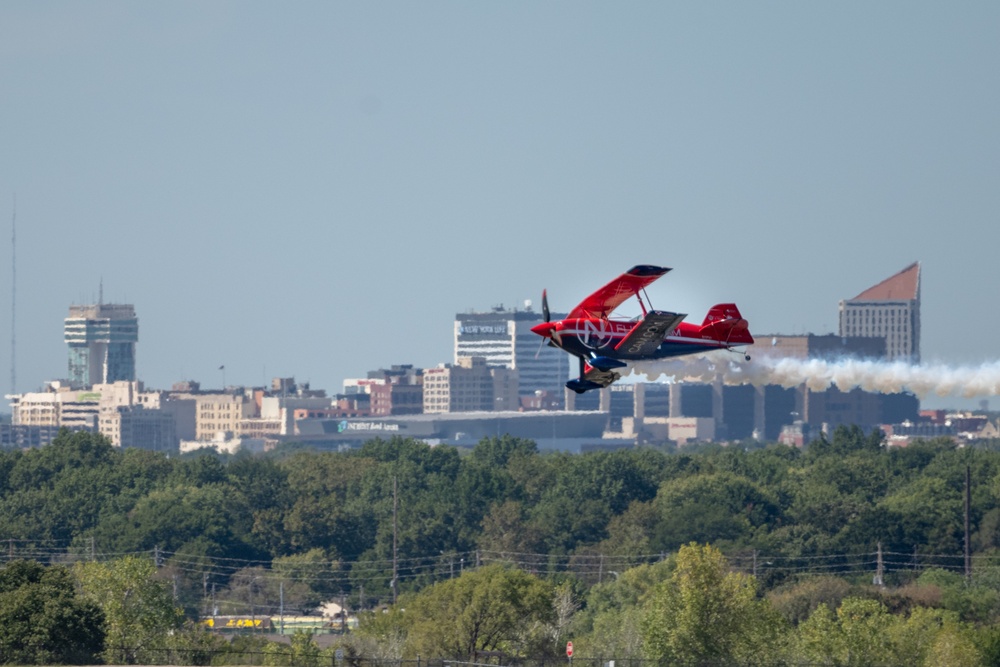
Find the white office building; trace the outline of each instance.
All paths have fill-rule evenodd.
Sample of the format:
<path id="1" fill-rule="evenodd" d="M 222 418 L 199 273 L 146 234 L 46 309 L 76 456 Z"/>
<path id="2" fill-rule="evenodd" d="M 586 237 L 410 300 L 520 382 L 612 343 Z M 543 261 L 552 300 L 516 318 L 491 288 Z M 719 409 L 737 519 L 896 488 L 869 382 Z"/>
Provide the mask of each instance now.
<path id="1" fill-rule="evenodd" d="M 543 345 L 544 339 L 531 331 L 531 327 L 543 322 L 543 314 L 533 311 L 529 305 L 525 310 L 507 310 L 501 307 L 487 311 L 456 314 L 454 329 L 454 360 L 457 365 L 461 358 L 482 357 L 490 367 L 511 369 L 518 371 L 518 395 L 522 397 L 533 396 L 540 390 L 561 398 L 564 391 L 564 384 L 569 377 L 569 355 L 562 350 Z M 553 320 L 565 316 L 553 314 Z"/>

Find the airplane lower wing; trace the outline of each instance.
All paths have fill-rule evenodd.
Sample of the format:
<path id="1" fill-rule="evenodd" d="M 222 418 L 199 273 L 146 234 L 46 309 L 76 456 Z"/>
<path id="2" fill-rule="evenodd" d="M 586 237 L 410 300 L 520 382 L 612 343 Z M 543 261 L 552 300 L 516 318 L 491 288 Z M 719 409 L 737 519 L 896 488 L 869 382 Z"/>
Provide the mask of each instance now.
<path id="1" fill-rule="evenodd" d="M 629 333 L 615 348 L 618 357 L 627 358 L 642 358 L 651 355 L 660 345 L 668 334 L 673 331 L 687 315 L 669 312 L 652 310 L 648 313 L 640 324 L 633 328 Z"/>
<path id="2" fill-rule="evenodd" d="M 604 388 L 621 378 L 622 374 L 614 370 L 601 370 L 592 366 L 588 363 L 584 362 L 581 377 L 571 380 L 566 383 L 566 387 L 581 395 L 588 390 Z"/>

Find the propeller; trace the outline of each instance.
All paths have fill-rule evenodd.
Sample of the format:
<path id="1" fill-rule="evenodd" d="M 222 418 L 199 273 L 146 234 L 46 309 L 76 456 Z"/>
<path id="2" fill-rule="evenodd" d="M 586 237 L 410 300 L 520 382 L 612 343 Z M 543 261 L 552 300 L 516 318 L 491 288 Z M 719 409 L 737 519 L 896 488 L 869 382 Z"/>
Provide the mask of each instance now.
<path id="1" fill-rule="evenodd" d="M 534 356 L 534 359 L 538 359 L 541 351 L 545 345 L 547 341 L 543 338 L 540 342 L 539 346 L 538 347 Z"/>
<path id="2" fill-rule="evenodd" d="M 542 309 L 543 319 L 545 323 L 551 323 L 551 315 L 547 298 L 547 290 L 543 288 L 542 301 Z M 558 347 L 553 339 L 556 335 L 553 329 L 548 333 L 548 338 L 543 338 L 535 354 L 535 359 L 538 359 L 543 346 L 547 343 L 549 346 Z"/>

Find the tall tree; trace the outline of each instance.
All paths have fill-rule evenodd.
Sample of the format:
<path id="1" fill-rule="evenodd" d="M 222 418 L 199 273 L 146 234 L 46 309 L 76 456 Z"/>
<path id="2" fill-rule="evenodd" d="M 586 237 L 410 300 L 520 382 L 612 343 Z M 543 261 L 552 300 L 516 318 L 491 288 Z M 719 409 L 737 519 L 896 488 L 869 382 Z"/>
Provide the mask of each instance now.
<path id="1" fill-rule="evenodd" d="M 128 556 L 117 561 L 77 563 L 75 573 L 85 595 L 103 610 L 105 618 L 106 642 L 104 657 L 108 663 L 134 664 L 138 661 L 154 661 L 162 658 L 156 651 L 164 647 L 170 632 L 180 628 L 183 621 L 181 610 L 174 605 L 171 595 L 164 583 L 155 578 L 156 568 L 150 559 Z"/>
<path id="2" fill-rule="evenodd" d="M 776 650 L 783 622 L 766 602 L 757 599 L 755 578 L 740 573 L 730 572 L 726 560 L 717 549 L 692 543 L 681 547 L 676 557 L 676 567 L 670 580 L 659 585 L 650 595 L 642 625 L 646 657 L 657 662 L 687 667 L 733 664 L 750 664 L 763 661 Z"/>
<path id="3" fill-rule="evenodd" d="M 411 652 L 421 655 L 474 660 L 479 651 L 500 651 L 509 656 L 538 655 L 538 651 L 551 653 L 553 649 L 548 632 L 554 619 L 553 590 L 549 584 L 522 571 L 496 564 L 465 572 L 461 577 L 433 585 L 401 602 L 400 606 L 404 608 Z"/>
<path id="4" fill-rule="evenodd" d="M 866 667 L 891 663 L 893 655 L 889 631 L 894 619 L 883 604 L 876 600 L 853 598 L 845 598 L 834 614 L 826 604 L 821 604 L 797 630 L 797 652 L 803 662 L 846 667 Z"/>

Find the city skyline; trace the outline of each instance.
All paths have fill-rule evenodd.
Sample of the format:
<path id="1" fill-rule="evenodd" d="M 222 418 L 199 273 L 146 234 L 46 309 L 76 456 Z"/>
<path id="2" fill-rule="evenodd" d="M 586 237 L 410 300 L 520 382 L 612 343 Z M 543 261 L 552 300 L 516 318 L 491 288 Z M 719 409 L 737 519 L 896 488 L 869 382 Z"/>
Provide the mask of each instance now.
<path id="1" fill-rule="evenodd" d="M 983 407 L 982 396 L 995 396 L 1000 388 L 1000 363 L 950 368 L 934 364 L 918 364 L 892 357 L 890 345 L 903 345 L 894 323 L 901 305 L 906 308 L 899 322 L 904 339 L 912 326 L 916 336 L 903 347 L 919 351 L 920 306 L 919 261 L 861 292 L 858 296 L 840 303 L 842 320 L 845 306 L 869 308 L 871 322 L 854 333 L 845 332 L 843 322 L 839 333 L 792 335 L 774 332 L 758 335 L 755 343 L 746 347 L 747 363 L 753 354 L 756 364 L 729 363 L 728 368 L 715 365 L 724 358 L 715 353 L 670 360 L 639 362 L 624 382 L 650 382 L 676 375 L 682 368 L 687 380 L 708 382 L 717 377 L 728 385 L 781 385 L 788 388 L 793 377 L 815 389 L 824 384 L 846 391 L 856 386 L 881 393 L 914 392 L 929 409 L 950 408 Z M 543 319 L 528 300 L 522 309 L 496 306 L 484 311 L 455 313 L 453 360 L 429 366 L 409 364 L 392 368 L 441 369 L 461 366 L 479 356 L 485 366 L 519 369 L 521 397 L 532 395 L 541 386 L 559 396 L 568 371 L 565 355 L 535 345 L 535 337 L 519 332 L 518 321 L 526 327 Z M 70 375 L 66 378 L 71 386 L 83 389 L 108 380 L 101 373 L 127 373 L 126 380 L 140 379 L 133 374 L 138 324 L 133 304 L 104 304 L 102 294 L 97 305 L 71 305 L 65 323 Z M 85 338 L 103 363 L 89 369 L 93 383 L 78 378 L 80 349 Z M 381 366 L 329 387 L 315 387 L 332 397 L 367 379 L 389 367 Z M 128 363 L 113 371 L 105 348 L 108 340 L 126 341 Z M 226 383 L 224 365 L 218 368 L 223 380 L 214 390 L 211 382 L 205 383 L 209 392 L 268 386 L 266 377 L 258 383 Z M 796 362 L 805 346 L 823 341 L 824 351 L 804 355 L 813 361 Z M 551 362 L 559 362 L 561 379 L 544 379 L 555 369 Z M 273 376 L 271 382 L 294 382 L 294 378 Z M 202 385 L 201 378 L 184 378 L 177 381 L 182 385 L 192 381 Z M 147 389 L 164 390 L 171 385 L 147 385 Z"/>
<path id="2" fill-rule="evenodd" d="M 280 374 L 331 389 L 367 370 L 405 362 L 427 367 L 450 360 L 454 313 L 538 300 L 545 287 L 556 311 L 577 303 L 591 285 L 638 263 L 663 264 L 675 271 L 649 294 L 657 307 L 698 314 L 717 302 L 737 301 L 755 333 L 830 333 L 838 330 L 837 304 L 917 260 L 923 270 L 921 356 L 926 363 L 977 364 L 1000 357 L 989 336 L 954 339 L 953 329 L 965 321 L 989 331 L 1000 324 L 1000 313 L 979 303 L 993 283 L 992 250 L 1000 198 L 994 186 L 1000 167 L 999 91 L 988 85 L 1000 55 L 993 33 L 1000 7 L 982 1 L 951 7 L 914 3 L 679 7 L 640 2 L 625 9 L 573 3 L 423 6 L 304 3 L 282 10 L 265 3 L 179 3 L 144 5 L 9 2 L 0 7 L 3 104 L 0 118 L 0 217 L 8 231 L 17 199 L 17 388 L 25 392 L 66 373 L 60 324 L 69 303 L 94 303 L 103 278 L 106 301 L 136 304 L 144 331 L 136 360 L 138 377 L 153 387 L 188 378 L 215 383 L 254 385 Z M 1 270 L 2 312 L 11 313 L 12 271 Z M 3 354 L 0 373 L 7 385 L 11 359 Z"/>

